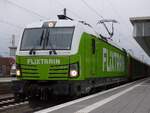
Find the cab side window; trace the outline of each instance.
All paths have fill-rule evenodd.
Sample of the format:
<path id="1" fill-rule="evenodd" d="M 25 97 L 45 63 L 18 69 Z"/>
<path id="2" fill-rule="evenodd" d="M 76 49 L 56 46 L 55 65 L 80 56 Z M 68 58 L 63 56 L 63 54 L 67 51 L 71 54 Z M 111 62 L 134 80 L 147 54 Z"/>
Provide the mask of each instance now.
<path id="1" fill-rule="evenodd" d="M 95 43 L 95 39 L 92 39 L 92 54 L 95 54 L 96 44 Z"/>

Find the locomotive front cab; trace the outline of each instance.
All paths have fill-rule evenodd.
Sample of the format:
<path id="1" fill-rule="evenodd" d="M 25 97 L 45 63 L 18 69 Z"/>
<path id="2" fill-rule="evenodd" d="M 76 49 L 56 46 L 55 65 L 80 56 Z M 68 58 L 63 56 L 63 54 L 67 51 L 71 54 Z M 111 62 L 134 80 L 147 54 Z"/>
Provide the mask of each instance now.
<path id="1" fill-rule="evenodd" d="M 90 90 L 90 85 L 88 79 L 86 82 L 86 66 L 87 68 L 86 62 L 90 62 L 86 57 L 85 51 L 86 47 L 86 38 L 88 38 L 87 34 L 84 28 L 84 26 L 88 27 L 82 23 L 74 21 L 66 20 L 59 20 L 57 21 L 42 21 L 39 23 L 30 25 L 25 28 L 21 39 L 17 49 L 16 56 L 17 73 L 17 77 L 20 81 L 14 83 L 15 88 L 14 90 L 17 95 L 24 95 L 28 97 L 31 97 L 35 95 L 39 95 L 41 96 L 46 94 L 44 93 L 50 92 L 50 94 L 63 95 L 79 95 L 84 93 L 88 93 Z M 35 93 L 39 92 L 39 94 Z"/>
<path id="2" fill-rule="evenodd" d="M 124 63 L 125 58 L 124 56 L 124 52 L 108 43 L 101 39 L 98 39 L 99 36 L 95 32 L 92 27 L 87 24 L 83 22 L 77 21 L 63 20 L 59 20 L 57 21 L 42 21 L 37 24 L 33 24 L 26 27 L 17 49 L 16 57 L 17 69 L 17 76 L 20 80 L 20 84 L 15 83 L 14 86 L 18 86 L 15 91 L 29 97 L 35 96 L 36 95 L 43 96 L 49 92 L 50 94 L 63 95 L 80 95 L 89 93 L 94 87 L 98 87 L 105 84 L 106 78 L 111 78 L 121 76 L 125 76 L 124 66 L 119 66 Z M 112 68 L 112 66 L 115 66 L 119 68 Z"/>
<path id="3" fill-rule="evenodd" d="M 73 22 L 65 20 L 60 20 L 62 21 L 54 21 L 44 22 L 37 26 L 38 25 L 31 25 L 24 29 L 24 31 L 19 46 L 17 50 L 16 60 L 17 66 L 17 76 L 19 79 L 30 80 L 70 80 L 68 79 L 76 80 L 83 79 L 83 76 L 79 76 L 81 75 L 80 66 L 82 62 L 80 61 L 81 57 L 81 51 L 83 51 L 79 48 L 83 48 L 83 44 L 80 43 L 82 33 L 78 26 L 76 22 Z"/>

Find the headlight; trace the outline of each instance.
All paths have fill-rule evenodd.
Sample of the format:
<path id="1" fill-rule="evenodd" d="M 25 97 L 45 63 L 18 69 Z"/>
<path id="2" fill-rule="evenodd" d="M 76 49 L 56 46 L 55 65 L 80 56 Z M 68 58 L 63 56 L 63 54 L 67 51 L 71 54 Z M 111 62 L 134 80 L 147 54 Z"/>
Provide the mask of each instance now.
<path id="1" fill-rule="evenodd" d="M 48 27 L 53 27 L 54 25 L 54 23 L 50 22 L 48 23 Z"/>
<path id="2" fill-rule="evenodd" d="M 46 21 L 48 22 L 43 22 L 45 23 L 41 26 L 43 27 L 47 27 L 45 28 L 50 27 L 55 27 L 56 23 L 56 21 Z"/>
<path id="3" fill-rule="evenodd" d="M 73 78 L 74 77 L 80 76 L 79 75 L 79 64 L 77 63 L 73 64 L 70 64 L 70 69 L 69 76 Z"/>
<path id="4" fill-rule="evenodd" d="M 78 76 L 78 74 L 77 70 L 71 70 L 70 73 L 70 77 L 74 77 Z"/>
<path id="5" fill-rule="evenodd" d="M 21 74 L 20 70 L 17 69 L 16 72 L 16 76 L 20 76 Z"/>
<path id="6" fill-rule="evenodd" d="M 21 76 L 21 70 L 20 65 L 16 64 L 16 76 L 19 76 L 17 77 Z"/>

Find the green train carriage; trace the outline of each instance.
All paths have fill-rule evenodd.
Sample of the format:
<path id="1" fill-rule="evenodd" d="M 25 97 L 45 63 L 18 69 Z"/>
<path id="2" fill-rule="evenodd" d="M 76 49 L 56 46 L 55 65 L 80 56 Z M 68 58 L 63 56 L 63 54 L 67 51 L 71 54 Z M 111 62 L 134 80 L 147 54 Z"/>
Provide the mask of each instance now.
<path id="1" fill-rule="evenodd" d="M 90 27 L 79 22 L 68 20 L 58 20 L 56 21 L 43 21 L 29 25 L 25 28 L 21 39 L 17 49 L 16 57 L 17 71 L 17 75 L 18 81 L 14 81 L 14 92 L 16 96 L 24 95 L 26 97 L 38 96 L 42 96 L 42 93 L 46 93 L 58 95 L 79 95 L 89 93 L 93 88 L 108 84 L 110 84 L 128 79 L 128 67 L 129 57 L 125 50 L 114 45 L 103 39 Z"/>

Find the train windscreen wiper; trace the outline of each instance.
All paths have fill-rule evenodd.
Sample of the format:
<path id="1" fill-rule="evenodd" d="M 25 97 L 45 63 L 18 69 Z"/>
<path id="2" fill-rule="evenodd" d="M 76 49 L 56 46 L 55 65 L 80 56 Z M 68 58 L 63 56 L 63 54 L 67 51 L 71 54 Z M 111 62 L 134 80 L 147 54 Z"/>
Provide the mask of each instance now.
<path id="1" fill-rule="evenodd" d="M 46 45 L 45 45 L 46 47 L 49 43 L 49 45 L 52 51 L 49 51 L 49 54 L 52 54 L 53 51 L 54 54 L 58 54 L 57 53 L 53 46 L 49 40 L 49 34 L 50 30 L 47 34 L 46 38 L 45 42 L 46 40 Z"/>
<path id="2" fill-rule="evenodd" d="M 41 46 L 44 38 L 43 34 L 44 36 L 44 30 L 43 30 L 40 37 L 40 46 Z M 35 49 L 36 51 L 35 47 L 34 47 L 30 49 L 29 53 L 30 55 L 34 54 L 35 55 L 36 54 Z"/>
<path id="3" fill-rule="evenodd" d="M 35 49 L 34 47 L 30 49 L 29 53 L 30 55 L 34 54 L 35 55 L 36 54 Z"/>
<path id="4" fill-rule="evenodd" d="M 44 36 L 44 30 L 43 30 L 41 35 L 40 38 L 40 46 L 41 46 L 44 38 L 43 34 Z"/>

